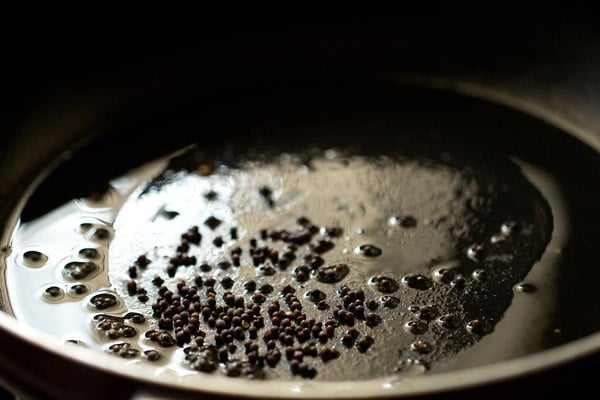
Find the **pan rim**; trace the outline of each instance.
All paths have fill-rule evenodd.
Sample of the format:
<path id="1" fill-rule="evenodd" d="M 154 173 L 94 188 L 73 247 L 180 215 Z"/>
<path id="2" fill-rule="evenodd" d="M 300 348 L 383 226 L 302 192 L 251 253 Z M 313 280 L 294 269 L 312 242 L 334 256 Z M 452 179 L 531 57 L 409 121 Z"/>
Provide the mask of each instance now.
<path id="1" fill-rule="evenodd" d="M 477 367 L 471 367 L 453 371 L 403 377 L 399 379 L 390 376 L 360 381 L 360 388 L 345 381 L 321 381 L 315 382 L 293 381 L 253 381 L 234 379 L 223 376 L 207 375 L 192 379 L 170 379 L 166 377 L 157 376 L 152 366 L 141 365 L 137 369 L 113 356 L 77 346 L 63 346 L 56 338 L 37 330 L 1 311 L 0 316 L 0 328 L 27 342 L 38 350 L 54 354 L 71 362 L 112 375 L 119 375 L 149 387 L 158 385 L 163 388 L 180 390 L 184 392 L 262 398 L 301 398 L 324 399 L 342 396 L 353 399 L 399 397 L 434 394 L 483 386 L 550 369 L 595 353 L 600 347 L 600 331 L 569 343 L 521 357 Z"/>

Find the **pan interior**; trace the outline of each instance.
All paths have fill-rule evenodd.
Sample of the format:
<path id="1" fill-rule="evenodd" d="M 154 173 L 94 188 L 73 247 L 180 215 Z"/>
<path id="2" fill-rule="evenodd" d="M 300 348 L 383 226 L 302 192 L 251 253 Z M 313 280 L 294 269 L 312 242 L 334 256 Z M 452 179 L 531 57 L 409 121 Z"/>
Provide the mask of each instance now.
<path id="1" fill-rule="evenodd" d="M 214 367 L 217 373 L 272 379 L 358 380 L 453 370 L 513 359 L 567 343 L 596 332 L 600 318 L 593 306 L 599 298 L 591 286 L 600 273 L 589 266 L 597 217 L 592 210 L 598 196 L 584 187 L 597 187 L 600 158 L 596 152 L 565 133 L 519 113 L 483 102 L 432 91 L 365 84 L 348 87 L 290 87 L 264 94 L 242 93 L 226 98 L 192 98 L 152 108 L 141 116 L 120 122 L 48 175 L 28 200 L 13 235 L 4 276 L 11 312 L 20 320 L 65 342 L 120 355 L 129 363 L 153 365 L 161 370 L 189 376 Z M 189 289 L 196 286 L 201 306 L 198 311 L 205 344 L 193 347 L 194 336 L 166 346 L 146 332 L 163 329 L 178 341 L 176 330 L 154 306 L 164 299 L 164 289 L 184 298 L 179 282 Z M 247 327 L 227 345 L 217 335 L 236 326 L 232 321 L 220 329 L 201 314 L 205 305 L 210 307 L 211 287 L 219 310 L 212 317 L 239 307 L 225 299 L 227 292 L 259 307 L 247 322 L 250 327 L 261 316 L 254 342 Z M 282 359 L 273 367 L 253 362 L 245 342 L 256 344 L 259 358 L 279 351 Z M 325 339 L 311 333 L 315 323 L 302 325 L 302 319 L 336 327 Z M 263 247 L 280 255 L 255 262 L 250 249 Z M 281 239 L 281 232 L 309 235 L 296 241 Z M 274 350 L 263 337 L 276 326 Z M 238 245 L 242 250 L 239 267 L 230 256 Z M 295 330 L 281 337 L 285 316 Z M 273 302 L 279 303 L 282 316 L 268 311 Z M 196 225 L 201 238 L 198 244 L 189 230 Z M 187 235 L 189 250 L 181 251 L 182 235 Z M 119 336 L 100 326 L 109 321 Z M 285 253 L 291 253 L 288 265 L 279 263 Z M 303 341 L 300 330 L 309 327 L 309 338 Z M 251 279 L 258 284 L 254 290 L 244 286 Z M 134 322 L 133 312 L 144 316 L 143 322 Z M 187 263 L 178 254 L 196 258 Z M 322 305 L 310 299 L 324 296 Z M 206 345 L 216 344 L 215 356 Z M 151 362 L 153 351 L 162 357 Z M 287 359 L 288 347 L 295 352 Z"/>

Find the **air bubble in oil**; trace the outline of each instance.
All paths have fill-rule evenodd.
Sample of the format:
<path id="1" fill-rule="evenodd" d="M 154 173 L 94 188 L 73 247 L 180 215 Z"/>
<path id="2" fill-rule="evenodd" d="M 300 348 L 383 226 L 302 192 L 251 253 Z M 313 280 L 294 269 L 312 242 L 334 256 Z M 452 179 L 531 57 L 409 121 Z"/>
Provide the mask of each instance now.
<path id="1" fill-rule="evenodd" d="M 96 240 L 102 241 L 110 239 L 111 235 L 111 231 L 107 228 L 97 227 L 93 233 L 92 238 Z"/>
<path id="2" fill-rule="evenodd" d="M 507 236 L 503 234 L 493 234 L 490 239 L 490 243 L 494 244 L 497 243 L 501 242 L 507 239 Z"/>
<path id="3" fill-rule="evenodd" d="M 76 199 L 76 202 L 82 210 L 95 212 L 96 211 L 101 211 L 111 206 L 113 202 L 113 198 L 112 194 L 110 190 L 106 190 L 101 192 L 99 191 L 92 193 L 87 197 L 81 198 Z"/>
<path id="4" fill-rule="evenodd" d="M 490 332 L 490 328 L 488 324 L 484 321 L 480 319 L 475 319 L 468 322 L 465 327 L 468 332 L 474 335 L 479 336 L 485 335 L 489 333 Z"/>
<path id="5" fill-rule="evenodd" d="M 98 249 L 94 248 L 82 248 L 78 253 L 81 257 L 89 259 L 95 259 L 99 257 L 99 253 Z"/>
<path id="6" fill-rule="evenodd" d="M 69 289 L 69 294 L 73 295 L 74 296 L 81 296 L 86 294 L 89 292 L 89 288 L 86 285 L 82 284 L 74 284 L 76 285 L 72 285 Z"/>
<path id="7" fill-rule="evenodd" d="M 418 375 L 426 373 L 430 369 L 429 364 L 422 360 L 409 358 L 408 359 L 400 361 L 398 365 L 397 372 L 406 372 L 406 373 Z M 402 378 L 398 378 L 392 381 L 392 385 L 398 386 L 404 384 L 404 380 Z"/>
<path id="8" fill-rule="evenodd" d="M 45 300 L 52 302 L 57 302 L 63 299 L 65 294 L 63 289 L 59 286 L 51 285 L 43 289 L 42 296 Z"/>
<path id="9" fill-rule="evenodd" d="M 432 273 L 432 277 L 433 281 L 439 284 L 449 284 L 453 279 L 455 275 L 454 269 L 445 267 L 439 267 L 441 268 L 436 268 Z"/>
<path id="10" fill-rule="evenodd" d="M 444 328 L 451 329 L 458 327 L 458 318 L 453 314 L 444 314 L 437 318 L 436 323 L 437 321 L 437 324 Z"/>
<path id="11" fill-rule="evenodd" d="M 536 291 L 536 286 L 532 284 L 528 283 L 520 283 L 514 286 L 514 291 L 518 293 L 532 293 Z"/>
<path id="12" fill-rule="evenodd" d="M 28 250 L 23 253 L 23 265 L 33 268 L 37 268 L 41 267 L 45 265 L 48 259 L 47 255 L 39 251 L 35 250 Z"/>
<path id="13" fill-rule="evenodd" d="M 129 359 L 138 357 L 141 351 L 131 345 L 131 344 L 124 342 L 120 343 L 116 343 L 109 346 L 108 351 L 111 354 L 113 354 L 122 358 Z"/>
<path id="14" fill-rule="evenodd" d="M 471 274 L 472 278 L 477 281 L 480 282 L 485 282 L 489 280 L 491 275 L 489 271 L 488 270 L 479 268 L 480 269 L 475 269 Z"/>
<path id="15" fill-rule="evenodd" d="M 326 298 L 326 294 L 322 291 L 318 289 L 314 289 L 306 292 L 304 296 L 306 298 L 310 301 L 316 303 L 325 299 Z"/>
<path id="16" fill-rule="evenodd" d="M 319 267 L 316 272 L 316 277 L 318 281 L 325 283 L 336 283 L 341 281 L 349 273 L 349 269 L 347 265 L 341 263 L 325 267 L 325 266 Z"/>
<path id="17" fill-rule="evenodd" d="M 478 262 L 483 258 L 485 250 L 485 247 L 481 244 L 473 244 L 468 248 L 466 252 L 466 256 L 473 261 Z"/>
<path id="18" fill-rule="evenodd" d="M 98 274 L 100 267 L 95 263 L 90 261 L 84 262 L 73 261 L 68 263 L 63 267 L 62 272 L 63 277 L 67 280 L 76 281 L 89 279 Z"/>
<path id="19" fill-rule="evenodd" d="M 382 250 L 378 247 L 374 245 L 370 244 L 364 244 L 355 248 L 354 251 L 355 254 L 362 255 L 366 257 L 373 258 L 378 257 L 382 254 Z"/>
<path id="20" fill-rule="evenodd" d="M 388 308 L 396 308 L 400 305 L 401 301 L 400 298 L 394 296 L 386 295 L 387 296 L 382 296 L 380 301 L 381 301 L 382 306 Z"/>
<path id="21" fill-rule="evenodd" d="M 420 274 L 410 274 L 404 276 L 401 281 L 403 284 L 412 289 L 421 290 L 428 290 L 431 286 L 431 280 L 425 276 Z"/>
<path id="22" fill-rule="evenodd" d="M 416 320 L 409 320 L 411 321 L 407 321 L 404 325 L 404 330 L 408 333 L 410 333 L 416 335 L 422 334 L 426 332 L 428 328 L 428 325 L 422 321 Z"/>
<path id="23" fill-rule="evenodd" d="M 383 276 L 375 276 L 370 279 L 368 283 L 375 286 L 379 292 L 388 294 L 396 292 L 399 288 L 398 282 L 394 279 L 389 277 Z"/>
<path id="24" fill-rule="evenodd" d="M 400 226 L 406 228 L 412 228 L 416 227 L 417 223 L 417 221 L 415 217 L 408 215 L 404 215 L 402 216 L 393 216 L 388 219 L 388 224 L 391 226 Z"/>
<path id="25" fill-rule="evenodd" d="M 79 231 L 83 233 L 85 233 L 91 230 L 93 226 L 93 224 L 88 222 L 84 222 L 79 225 Z"/>
<path id="26" fill-rule="evenodd" d="M 119 304 L 117 297 L 115 295 L 108 293 L 101 293 L 96 295 L 92 296 L 89 302 L 92 307 L 97 310 L 102 310 L 115 307 Z"/>
<path id="27" fill-rule="evenodd" d="M 432 352 L 433 350 L 433 345 L 430 343 L 426 341 L 422 340 L 417 340 L 410 345 L 410 349 L 420 354 L 428 354 Z"/>
<path id="28" fill-rule="evenodd" d="M 501 226 L 501 233 L 507 236 L 513 236 L 521 231 L 521 226 L 518 221 L 506 221 L 508 222 L 504 222 Z"/>

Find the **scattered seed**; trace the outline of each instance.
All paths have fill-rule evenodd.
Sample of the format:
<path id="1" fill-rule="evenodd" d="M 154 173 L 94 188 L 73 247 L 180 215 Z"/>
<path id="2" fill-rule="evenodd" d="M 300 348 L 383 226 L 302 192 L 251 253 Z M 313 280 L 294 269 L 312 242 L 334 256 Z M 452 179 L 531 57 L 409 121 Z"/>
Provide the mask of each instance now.
<path id="1" fill-rule="evenodd" d="M 335 283 L 339 282 L 349 273 L 349 269 L 347 265 L 341 263 L 326 267 L 322 266 L 317 269 L 316 274 L 317 280 L 324 283 Z"/>
<path id="2" fill-rule="evenodd" d="M 215 230 L 222 222 L 221 220 L 213 216 L 211 216 L 205 220 L 204 224 L 210 228 L 210 229 Z"/>
<path id="3" fill-rule="evenodd" d="M 371 336 L 367 335 L 356 343 L 356 346 L 359 351 L 359 352 L 364 353 L 374 344 L 374 340 Z"/>
<path id="4" fill-rule="evenodd" d="M 213 201 L 217 199 L 218 197 L 218 193 L 212 190 L 211 190 L 203 195 L 209 201 Z"/>

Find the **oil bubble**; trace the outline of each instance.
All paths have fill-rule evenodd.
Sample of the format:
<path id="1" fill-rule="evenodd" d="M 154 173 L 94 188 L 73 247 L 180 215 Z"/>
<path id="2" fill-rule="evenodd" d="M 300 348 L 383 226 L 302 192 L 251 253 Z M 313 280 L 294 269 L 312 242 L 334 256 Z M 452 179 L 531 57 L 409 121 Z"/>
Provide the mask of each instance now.
<path id="1" fill-rule="evenodd" d="M 456 268 L 460 266 L 460 261 L 456 259 L 452 259 L 444 261 L 440 262 L 437 262 L 430 267 L 431 271 L 431 276 L 433 281 L 439 284 L 447 284 L 451 282 L 454 277 L 456 273 Z"/>
<path id="2" fill-rule="evenodd" d="M 452 287 L 459 290 L 464 289 L 466 285 L 466 281 L 465 277 L 461 274 L 457 274 L 451 282 L 450 284 L 451 286 Z"/>
<path id="3" fill-rule="evenodd" d="M 316 303 L 326 298 L 326 294 L 320 290 L 318 289 L 312 289 L 314 290 L 307 291 L 305 294 L 305 298 L 306 298 L 310 301 Z"/>
<path id="4" fill-rule="evenodd" d="M 485 250 L 485 247 L 481 244 L 473 244 L 467 249 L 466 253 L 467 257 L 473 261 L 478 262 L 483 258 Z"/>
<path id="5" fill-rule="evenodd" d="M 23 253 L 23 264 L 28 267 L 34 268 L 38 268 L 44 266 L 48 260 L 48 256 L 43 253 L 39 251 L 34 250 L 30 250 Z"/>
<path id="6" fill-rule="evenodd" d="M 474 335 L 481 336 L 486 334 L 489 333 L 490 329 L 487 323 L 484 321 L 480 319 L 476 319 L 469 321 L 466 325 L 466 330 L 470 333 Z"/>
<path id="7" fill-rule="evenodd" d="M 382 250 L 378 247 L 375 246 L 371 244 L 364 244 L 355 248 L 354 253 L 357 254 L 362 255 L 366 257 L 372 258 L 380 256 L 382 254 Z"/>
<path id="8" fill-rule="evenodd" d="M 136 324 L 140 324 L 144 322 L 146 320 L 143 314 L 135 312 L 129 312 L 122 318 L 125 320 L 129 320 L 132 322 Z"/>
<path id="9" fill-rule="evenodd" d="M 514 286 L 514 291 L 520 293 L 531 293 L 535 292 L 537 288 L 533 284 L 527 283 L 520 283 Z"/>
<path id="10" fill-rule="evenodd" d="M 85 294 L 89 292 L 89 288 L 86 285 L 82 284 L 74 284 L 76 285 L 72 285 L 69 289 L 69 294 L 76 296 L 80 296 Z"/>
<path id="11" fill-rule="evenodd" d="M 156 361 L 160 360 L 161 356 L 161 355 L 158 351 L 154 350 L 145 350 L 143 354 L 146 359 L 153 362 Z"/>
<path id="12" fill-rule="evenodd" d="M 47 286 L 44 290 L 43 288 L 42 297 L 46 300 L 52 302 L 56 302 L 61 300 L 62 299 L 63 299 L 65 294 L 63 289 L 58 286 L 54 285 L 50 285 L 52 286 Z"/>
<path id="13" fill-rule="evenodd" d="M 111 345 L 108 350 L 110 354 L 114 354 L 122 358 L 129 359 L 138 357 L 140 355 L 140 351 L 132 346 L 131 344 L 124 342 L 120 343 L 116 343 Z"/>
<path id="14" fill-rule="evenodd" d="M 429 370 L 430 368 L 429 364 L 422 360 L 409 358 L 405 360 L 400 361 L 397 369 L 400 373 L 400 371 L 409 373 L 414 374 L 423 374 Z M 392 383 L 396 385 L 404 384 L 404 380 L 400 379 L 395 379 Z"/>
<path id="15" fill-rule="evenodd" d="M 76 339 L 68 339 L 63 343 L 67 344 L 71 344 L 80 346 L 85 347 L 87 347 L 86 343 L 80 340 Z"/>
<path id="16" fill-rule="evenodd" d="M 349 272 L 349 267 L 345 264 L 336 264 L 326 267 L 322 266 L 317 269 L 316 274 L 317 280 L 324 283 L 336 283 L 341 281 Z"/>
<path id="17" fill-rule="evenodd" d="M 84 222 L 79 225 L 79 230 L 82 234 L 83 233 L 87 232 L 92 229 L 93 225 L 93 224 L 88 222 Z"/>
<path id="18" fill-rule="evenodd" d="M 410 288 L 418 290 L 428 290 L 431 286 L 431 280 L 424 275 L 416 274 L 410 274 L 403 277 L 401 281 L 404 285 Z"/>
<path id="19" fill-rule="evenodd" d="M 138 332 L 136 328 L 125 324 L 126 318 L 104 314 L 98 314 L 93 317 L 93 328 L 98 334 L 110 340 L 114 340 L 122 337 L 129 338 L 136 336 Z"/>
<path id="20" fill-rule="evenodd" d="M 421 321 L 417 320 L 409 320 L 411 321 L 407 321 L 404 325 L 404 330 L 408 333 L 410 333 L 416 335 L 422 334 L 426 332 L 428 327 L 427 324 Z"/>
<path id="21" fill-rule="evenodd" d="M 298 282 L 304 282 L 308 280 L 310 276 L 310 269 L 308 266 L 304 265 L 300 265 L 294 269 L 293 275 Z M 318 268 L 322 268 L 324 267 L 320 267 Z"/>
<path id="22" fill-rule="evenodd" d="M 388 219 L 388 224 L 391 226 L 399 226 L 397 225 L 407 228 L 411 228 L 416 227 L 417 223 L 417 221 L 415 217 L 409 215 L 406 215 L 402 216 L 393 216 Z"/>
<path id="23" fill-rule="evenodd" d="M 458 325 L 458 320 L 456 316 L 452 314 L 444 314 L 437 318 L 436 323 L 442 327 L 449 329 L 453 329 L 457 327 Z"/>
<path id="24" fill-rule="evenodd" d="M 490 243 L 494 244 L 497 243 L 501 242 L 507 239 L 507 236 L 503 234 L 493 234 L 490 239 Z"/>
<path id="25" fill-rule="evenodd" d="M 408 311 L 414 314 L 418 319 L 428 321 L 433 320 L 438 314 L 437 309 L 433 306 L 427 305 L 422 306 L 409 306 Z"/>
<path id="26" fill-rule="evenodd" d="M 490 277 L 490 273 L 488 270 L 482 269 L 476 269 L 472 272 L 471 276 L 473 279 L 479 282 L 485 282 L 489 281 Z"/>
<path id="27" fill-rule="evenodd" d="M 381 302 L 384 307 L 389 308 L 397 308 L 401 301 L 398 297 L 386 295 L 381 298 Z"/>
<path id="28" fill-rule="evenodd" d="M 514 220 L 512 221 L 507 221 L 501 224 L 501 233 L 507 236 L 513 236 L 521 231 L 521 226 L 519 222 Z"/>
<path id="29" fill-rule="evenodd" d="M 432 272 L 432 277 L 433 281 L 439 284 L 449 284 L 453 279 L 455 275 L 455 273 L 452 268 L 441 267 L 436 269 Z"/>
<path id="30" fill-rule="evenodd" d="M 63 268 L 62 274 L 65 279 L 70 280 L 84 280 L 89 279 L 98 273 L 100 269 L 96 263 L 90 261 L 86 262 L 79 262 L 75 261 L 67 263 Z"/>
<path id="31" fill-rule="evenodd" d="M 393 293 L 399 289 L 399 285 L 395 279 L 384 276 L 375 276 L 370 279 L 368 283 L 376 286 L 377 290 L 383 293 Z"/>
<path id="32" fill-rule="evenodd" d="M 108 308 L 115 307 L 118 303 L 116 296 L 109 293 L 102 293 L 93 296 L 90 300 L 91 306 L 98 310 L 103 310 Z"/>
<path id="33" fill-rule="evenodd" d="M 99 253 L 98 249 L 94 248 L 82 248 L 78 253 L 81 257 L 89 259 L 96 259 L 99 257 Z"/>
<path id="34" fill-rule="evenodd" d="M 423 340 L 419 340 L 415 342 L 414 342 L 410 345 L 410 349 L 420 354 L 428 354 L 432 352 L 433 350 L 433 345 L 428 342 Z"/>
<path id="35" fill-rule="evenodd" d="M 101 241 L 109 239 L 111 236 L 111 232 L 109 229 L 100 227 L 98 229 L 97 227 L 93 233 L 93 238 Z"/>

